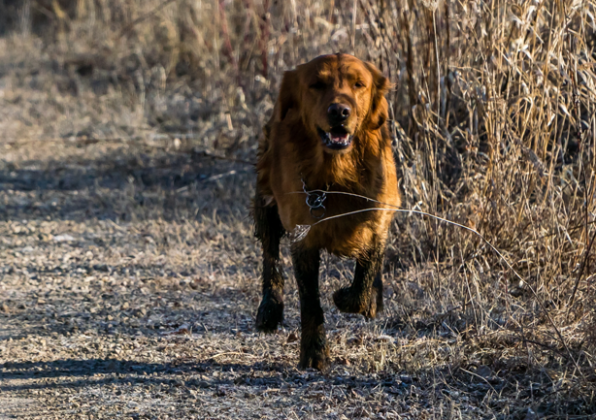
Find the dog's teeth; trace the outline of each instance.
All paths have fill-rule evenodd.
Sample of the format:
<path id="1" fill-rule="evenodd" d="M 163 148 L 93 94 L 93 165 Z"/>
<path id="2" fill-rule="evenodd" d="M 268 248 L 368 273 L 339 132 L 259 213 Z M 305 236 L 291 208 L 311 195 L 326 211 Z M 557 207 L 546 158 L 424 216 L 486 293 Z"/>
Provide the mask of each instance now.
<path id="1" fill-rule="evenodd" d="M 321 137 L 324 144 L 325 145 L 331 148 L 335 148 L 339 147 L 343 148 L 349 146 L 351 141 L 351 137 L 348 133 L 344 133 L 338 134 L 340 133 L 327 132 L 320 130 Z"/>

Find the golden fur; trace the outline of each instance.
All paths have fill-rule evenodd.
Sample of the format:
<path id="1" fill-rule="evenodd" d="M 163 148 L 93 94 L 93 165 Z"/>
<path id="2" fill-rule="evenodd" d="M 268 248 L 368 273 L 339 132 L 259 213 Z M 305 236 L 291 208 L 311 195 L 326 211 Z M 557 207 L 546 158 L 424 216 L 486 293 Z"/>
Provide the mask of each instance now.
<path id="1" fill-rule="evenodd" d="M 318 220 L 311 216 L 303 194 L 289 194 L 303 189 L 302 178 L 310 190 L 317 189 L 347 192 L 361 195 L 395 206 L 400 205 L 395 166 L 388 131 L 385 124 L 388 106 L 384 96 L 390 86 L 387 79 L 372 65 L 349 55 L 339 54 L 322 56 L 285 73 L 273 115 L 264 129 L 265 134 L 260 144 L 260 154 L 257 166 L 259 188 L 268 205 L 276 205 L 284 228 L 290 233 L 297 225 L 310 225 Z M 313 227 L 304 240 L 304 246 L 311 248 L 323 248 L 337 255 L 359 258 L 366 251 L 374 237 L 384 244 L 393 213 L 371 211 L 324 222 Z M 354 135 L 353 147 L 347 152 L 335 153 L 325 150 L 313 124 L 325 125 L 325 110 L 329 103 L 343 95 L 353 97 L 357 107 L 348 124 Z M 327 197 L 325 217 L 380 205 L 350 196 L 331 194 Z M 327 89 L 309 89 L 309 84 L 326 77 Z M 357 75 L 366 85 L 358 90 L 351 84 Z"/>

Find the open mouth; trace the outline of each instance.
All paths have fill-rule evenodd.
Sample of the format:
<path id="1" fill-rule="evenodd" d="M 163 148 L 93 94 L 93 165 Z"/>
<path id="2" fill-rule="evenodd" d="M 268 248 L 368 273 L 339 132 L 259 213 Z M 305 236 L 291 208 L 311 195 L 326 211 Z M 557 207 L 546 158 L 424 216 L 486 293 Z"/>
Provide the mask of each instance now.
<path id="1" fill-rule="evenodd" d="M 330 131 L 326 132 L 321 129 L 317 127 L 318 132 L 325 146 L 331 149 L 338 150 L 344 149 L 350 146 L 352 141 L 352 137 L 346 129 L 342 126 L 338 126 L 336 127 L 332 127 Z"/>

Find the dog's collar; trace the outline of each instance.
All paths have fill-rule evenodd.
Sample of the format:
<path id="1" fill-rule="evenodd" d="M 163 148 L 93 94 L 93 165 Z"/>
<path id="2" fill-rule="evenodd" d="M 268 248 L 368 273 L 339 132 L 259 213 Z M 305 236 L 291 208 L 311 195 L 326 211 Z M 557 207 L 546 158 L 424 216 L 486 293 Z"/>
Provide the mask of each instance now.
<path id="1" fill-rule="evenodd" d="M 301 180 L 303 187 L 303 191 L 306 195 L 306 204 L 309 208 L 310 214 L 313 218 L 319 219 L 324 217 L 326 211 L 325 202 L 327 197 L 325 192 L 329 191 L 329 186 L 328 184 L 325 191 L 319 190 L 309 190 L 302 176 L 301 175 Z"/>

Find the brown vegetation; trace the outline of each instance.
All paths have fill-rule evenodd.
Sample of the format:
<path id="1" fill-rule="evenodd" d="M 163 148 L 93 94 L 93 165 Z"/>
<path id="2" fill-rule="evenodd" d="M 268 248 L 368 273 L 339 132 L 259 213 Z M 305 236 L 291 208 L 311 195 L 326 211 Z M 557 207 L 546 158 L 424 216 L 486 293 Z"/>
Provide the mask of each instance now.
<path id="1" fill-rule="evenodd" d="M 14 385 L 31 362 L 60 386 L 68 381 L 52 371 L 74 371 L 58 360 L 102 358 L 140 362 L 134 346 L 139 343 L 146 356 L 181 372 L 167 373 L 181 380 L 161 395 L 188 395 L 207 417 L 314 417 L 302 397 L 327 416 L 432 418 L 590 418 L 596 410 L 594 391 L 596 233 L 595 6 L 593 0 L 495 1 L 241 1 L 90 0 L 45 2 L 24 1 L 30 12 L 2 18 L 5 34 L 0 43 L 1 104 L 2 266 L 2 299 L 11 296 L 1 315 L 13 341 L 2 341 L 2 376 L 13 378 L 7 392 L 27 398 L 47 398 L 54 389 L 36 382 L 33 366 L 25 385 Z M 404 209 L 425 211 L 473 228 L 500 251 L 507 263 L 473 232 L 418 215 L 399 214 L 393 227 L 385 261 L 385 315 L 371 324 L 334 312 L 324 300 L 332 349 L 332 372 L 326 377 L 296 374 L 297 297 L 286 288 L 286 335 L 259 338 L 251 328 L 258 303 L 256 242 L 251 241 L 249 203 L 242 201 L 254 175 L 242 175 L 256 159 L 257 136 L 272 108 L 282 72 L 323 53 L 344 51 L 376 64 L 396 87 L 387 95 Z M 121 364 L 105 365 L 100 372 L 114 377 L 116 390 L 96 380 L 100 392 L 74 391 L 45 405 L 107 401 L 105 395 L 156 391 Z M 112 290 L 144 290 L 167 301 L 151 301 L 156 315 L 134 316 L 127 310 L 106 309 L 82 316 Z M 180 295 L 200 309 L 182 313 L 194 328 L 185 340 L 156 335 L 146 325 L 166 329 Z M 323 271 L 320 294 L 327 296 L 349 278 L 350 264 L 332 258 Z M 106 282 L 85 281 L 79 271 L 85 266 L 107 265 Z M 25 306 L 40 299 L 65 310 L 30 310 Z M 68 312 L 79 286 L 86 291 L 78 313 Z M 15 333 L 47 316 L 49 322 L 33 325 L 22 342 Z M 69 233 L 88 242 L 44 240 Z M 161 410 L 156 404 L 135 411 L 150 417 Z M 191 417 L 191 407 L 182 404 L 176 418 Z M 56 286 L 39 282 L 31 273 L 38 266 L 37 279 L 55 278 Z M 17 10 L 20 2 L 3 1 L 4 10 Z M 182 280 L 197 286 L 177 295 Z M 39 325 L 52 326 L 54 335 L 45 334 Z M 142 341 L 127 329 L 145 331 Z M 213 161 L 214 153 L 235 162 Z M 124 405 L 112 412 L 133 413 Z M 199 360 L 199 379 L 191 366 Z M 79 262 L 64 262 L 66 253 Z M 239 325 L 229 326 L 232 313 Z"/>

